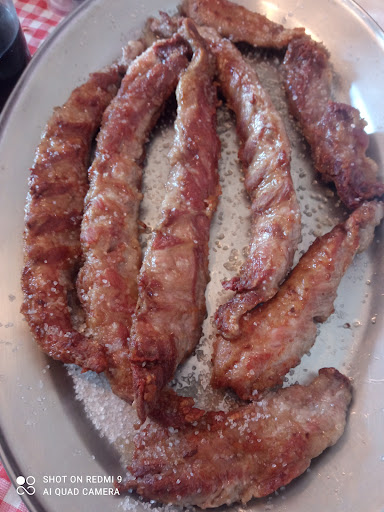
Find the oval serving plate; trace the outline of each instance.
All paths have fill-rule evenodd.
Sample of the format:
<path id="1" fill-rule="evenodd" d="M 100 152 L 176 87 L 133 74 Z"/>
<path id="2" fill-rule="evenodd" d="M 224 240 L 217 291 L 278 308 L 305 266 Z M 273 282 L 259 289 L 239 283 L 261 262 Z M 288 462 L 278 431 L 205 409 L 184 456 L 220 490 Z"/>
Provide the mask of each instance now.
<path id="1" fill-rule="evenodd" d="M 27 177 L 42 130 L 54 106 L 64 103 L 71 90 L 85 80 L 89 72 L 99 69 L 119 56 L 120 47 L 128 40 L 136 37 L 148 15 L 176 7 L 175 3 L 162 0 L 100 0 L 85 3 L 63 23 L 36 54 L 4 111 L 0 123 L 0 417 L 1 456 L 13 483 L 19 475 L 34 476 L 36 493 L 23 499 L 31 512 L 145 510 L 152 507 L 132 497 L 94 496 L 89 489 L 111 488 L 111 481 L 121 474 L 121 459 L 127 451 L 133 419 L 127 406 L 111 395 L 102 378 L 84 375 L 49 359 L 37 348 L 19 311 L 22 299 L 19 281 L 22 264 L 23 211 L 27 189 Z M 319 330 L 319 337 L 311 353 L 291 375 L 288 382 L 304 382 L 322 366 L 335 366 L 354 380 L 354 397 L 345 434 L 338 444 L 313 462 L 308 472 L 272 497 L 251 502 L 246 506 L 234 505 L 227 510 L 321 512 L 325 509 L 340 512 L 376 512 L 384 509 L 382 486 L 384 478 L 384 403 L 382 399 L 384 366 L 383 277 L 384 248 L 381 229 L 368 252 L 357 257 L 340 285 L 335 314 Z M 357 106 L 368 123 L 367 129 L 371 136 L 371 152 L 382 168 L 384 160 L 384 106 L 381 99 L 384 86 L 384 35 L 365 12 L 350 0 L 330 0 L 320 3 L 315 0 L 248 0 L 240 3 L 290 27 L 304 25 L 314 38 L 323 41 L 330 51 L 336 74 L 336 98 Z M 212 312 L 223 298 L 219 282 L 235 268 L 229 264 L 246 242 L 247 210 L 235 161 L 236 142 L 230 120 L 223 112 L 221 122 L 230 127 L 221 134 L 225 143 L 221 168 L 223 179 L 223 196 L 212 232 L 211 250 L 211 282 L 207 290 L 208 313 L 203 340 L 195 355 L 179 372 L 175 385 L 200 394 L 208 379 Z M 333 197 L 325 205 L 317 197 L 327 189 L 314 181 L 303 143 L 281 104 L 280 109 L 285 118 L 294 148 L 293 171 L 303 212 L 304 234 L 301 250 L 305 250 L 316 231 L 325 232 L 344 214 Z M 169 125 L 155 136 L 148 154 L 147 175 L 157 166 L 163 181 L 167 175 L 166 152 L 173 133 Z M 154 221 L 163 186 L 152 188 L 147 180 L 144 184 L 149 198 L 143 206 L 143 214 L 150 226 Z M 260 66 L 265 82 L 280 90 L 276 72 L 261 61 Z M 228 233 L 222 234 L 225 218 L 230 222 Z M 232 200 L 240 197 L 241 212 Z M 232 235 L 231 230 L 241 232 L 238 239 Z M 276 103 L 282 100 L 276 91 Z M 79 494 L 67 492 L 79 488 Z"/>

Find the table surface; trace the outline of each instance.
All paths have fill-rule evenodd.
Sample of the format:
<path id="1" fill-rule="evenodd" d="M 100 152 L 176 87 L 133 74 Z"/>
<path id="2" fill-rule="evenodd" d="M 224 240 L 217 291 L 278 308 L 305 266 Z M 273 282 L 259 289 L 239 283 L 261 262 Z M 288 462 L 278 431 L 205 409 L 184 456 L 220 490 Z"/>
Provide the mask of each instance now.
<path id="1" fill-rule="evenodd" d="M 65 16 L 53 12 L 49 9 L 46 0 L 13 0 L 23 28 L 32 57 L 40 45 Z M 10 482 L 0 461 L 0 512 L 28 512 L 20 497 Z M 384 30 L 384 5 L 383 0 L 359 0 L 358 2 L 371 16 Z"/>

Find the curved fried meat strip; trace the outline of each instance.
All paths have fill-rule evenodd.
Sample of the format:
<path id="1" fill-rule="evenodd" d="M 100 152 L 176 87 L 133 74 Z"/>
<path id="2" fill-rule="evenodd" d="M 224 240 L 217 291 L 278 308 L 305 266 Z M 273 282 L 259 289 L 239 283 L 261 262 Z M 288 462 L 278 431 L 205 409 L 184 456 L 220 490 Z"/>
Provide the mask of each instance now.
<path id="1" fill-rule="evenodd" d="M 252 216 L 252 236 L 248 258 L 240 270 L 240 275 L 223 284 L 225 288 L 237 291 L 236 295 L 227 303 L 219 307 L 216 316 L 217 327 L 226 338 L 231 339 L 240 336 L 239 321 L 242 316 L 259 304 L 268 300 L 276 293 L 280 284 L 292 266 L 294 255 L 301 237 L 301 216 L 290 172 L 291 149 L 283 122 L 275 109 L 269 96 L 263 89 L 255 72 L 244 60 L 241 54 L 230 41 L 221 38 L 214 29 L 199 26 L 199 31 L 210 45 L 217 61 L 219 83 L 229 107 L 236 115 L 240 146 L 239 156 L 245 177 L 245 186 L 251 200 Z M 156 35 L 173 33 L 181 19 L 161 13 L 160 19 L 150 19 L 150 28 Z"/>
<path id="2" fill-rule="evenodd" d="M 259 402 L 240 407 L 228 413 L 220 412 L 209 412 L 193 425 L 177 428 L 168 428 L 155 423 L 149 425 L 134 438 L 136 448 L 130 470 L 133 476 L 120 490 L 133 489 L 145 498 L 180 505 L 197 505 L 202 508 L 209 508 L 240 501 L 245 503 L 253 497 L 263 497 L 286 485 L 305 471 L 309 466 L 312 458 L 319 456 L 325 449 L 335 444 L 341 436 L 345 427 L 347 410 L 351 400 L 351 386 L 349 380 L 333 368 L 319 370 L 319 376 L 308 386 L 296 385 L 266 394 Z"/>
<path id="3" fill-rule="evenodd" d="M 171 155 L 172 167 L 166 189 L 166 195 L 162 205 L 162 217 L 154 232 L 145 256 L 139 277 L 139 299 L 132 329 L 132 348 L 130 358 L 133 364 L 135 391 L 135 402 L 140 420 L 144 420 L 149 410 L 155 406 L 160 391 L 173 376 L 178 365 L 192 352 L 200 338 L 202 322 L 206 314 L 205 291 L 208 280 L 208 246 L 210 223 L 220 192 L 217 169 L 220 148 L 216 130 L 216 89 L 212 81 L 215 70 L 215 62 L 191 21 L 186 19 L 181 29 L 182 34 L 190 43 L 194 51 L 193 60 L 181 78 L 177 90 L 178 110 L 176 124 L 176 135 Z"/>
<path id="4" fill-rule="evenodd" d="M 102 347 L 75 330 L 72 323 L 70 302 L 75 295 L 74 282 L 81 259 L 80 230 L 84 198 L 88 187 L 87 176 L 92 141 L 99 127 L 103 112 L 116 93 L 122 78 L 119 66 L 114 65 L 108 69 L 92 74 L 86 83 L 74 90 L 65 104 L 55 110 L 47 125 L 36 154 L 29 181 L 29 192 L 26 205 L 24 246 L 25 266 L 22 276 L 22 286 L 24 294 L 23 312 L 38 344 L 48 355 L 65 363 L 74 363 L 84 368 L 100 372 L 105 368 L 105 358 Z"/>
<path id="5" fill-rule="evenodd" d="M 333 304 L 337 294 L 337 289 L 341 279 L 356 253 L 364 250 L 372 240 L 375 226 L 379 224 L 384 215 L 384 203 L 371 202 L 362 204 L 344 223 L 339 224 L 329 233 L 317 239 L 298 263 L 275 297 L 246 315 L 241 322 L 241 337 L 232 343 L 219 336 L 215 341 L 213 361 L 214 367 L 212 384 L 217 387 L 231 387 L 243 399 L 250 399 L 256 390 L 260 391 L 283 383 L 283 378 L 290 369 L 298 365 L 302 357 L 314 344 L 317 332 L 316 322 L 324 322 L 334 311 Z"/>
<path id="6" fill-rule="evenodd" d="M 215 29 L 223 36 L 228 38 L 234 42 L 247 42 L 255 46 L 281 49 L 279 48 L 285 48 L 292 39 L 304 34 L 305 28 L 286 29 L 281 25 L 273 22 L 261 14 L 250 11 L 244 7 L 226 0 L 184 0 L 181 5 L 181 13 L 191 18 L 199 25 L 206 25 Z"/>
<path id="7" fill-rule="evenodd" d="M 285 84 L 291 110 L 294 116 L 300 121 L 301 127 L 306 138 L 312 144 L 313 126 L 319 122 L 330 100 L 333 74 L 329 59 L 329 53 L 325 47 L 320 43 L 313 41 L 310 36 L 305 36 L 295 39 L 288 46 L 282 68 L 285 78 Z"/>
<path id="8" fill-rule="evenodd" d="M 231 300 L 219 308 L 216 314 L 216 323 L 224 337 L 233 338 L 240 335 L 239 320 L 247 312 L 262 302 L 269 300 L 277 291 L 279 286 L 292 266 L 294 255 L 301 237 L 301 215 L 290 172 L 291 149 L 284 125 L 269 96 L 263 89 L 255 72 L 244 60 L 241 54 L 230 41 L 221 38 L 212 30 L 201 27 L 201 32 L 210 43 L 217 60 L 219 83 L 230 109 L 235 113 L 240 146 L 239 157 L 245 177 L 245 186 L 251 200 L 252 218 L 252 235 L 249 254 L 240 271 L 240 275 L 224 283 L 224 287 L 238 292 Z"/>
<path id="9" fill-rule="evenodd" d="M 332 76 L 328 53 L 324 46 L 314 41 L 307 35 L 290 42 L 283 64 L 283 71 L 285 75 L 285 86 L 291 110 L 298 121 L 311 148 L 315 167 L 325 182 L 334 182 L 339 197 L 348 208 L 353 209 L 365 201 L 384 196 L 384 183 L 377 181 L 377 164 L 365 154 L 370 141 L 364 129 L 366 125 L 358 110 L 346 104 L 330 102 Z"/>
<path id="10" fill-rule="evenodd" d="M 141 252 L 138 236 L 138 214 L 141 197 L 142 164 L 144 156 L 144 146 L 150 131 L 158 119 L 166 100 L 175 88 L 181 71 L 187 66 L 190 48 L 178 34 L 173 39 L 157 42 L 133 62 L 123 80 L 118 94 L 105 112 L 102 128 L 97 139 L 96 156 L 89 170 L 90 187 L 85 202 L 85 210 L 82 224 L 81 239 L 85 262 L 79 273 L 77 286 L 80 299 L 86 312 L 87 324 L 99 346 L 106 348 L 108 364 L 107 375 L 114 393 L 131 402 L 134 396 L 131 370 L 128 356 L 129 350 L 128 339 L 137 300 L 137 280 L 141 259 Z"/>

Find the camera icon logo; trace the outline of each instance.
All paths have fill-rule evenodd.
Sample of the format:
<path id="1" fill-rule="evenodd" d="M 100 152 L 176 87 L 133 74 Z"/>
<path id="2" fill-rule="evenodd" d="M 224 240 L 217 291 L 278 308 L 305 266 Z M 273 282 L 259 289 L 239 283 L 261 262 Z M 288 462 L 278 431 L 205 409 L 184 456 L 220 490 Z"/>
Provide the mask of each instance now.
<path id="1" fill-rule="evenodd" d="M 32 495 L 34 495 L 36 491 L 34 485 L 36 481 L 34 477 L 33 476 L 29 476 L 25 478 L 24 476 L 18 476 L 16 480 L 16 482 L 18 486 L 16 489 L 17 494 L 21 496 L 25 494 Z"/>

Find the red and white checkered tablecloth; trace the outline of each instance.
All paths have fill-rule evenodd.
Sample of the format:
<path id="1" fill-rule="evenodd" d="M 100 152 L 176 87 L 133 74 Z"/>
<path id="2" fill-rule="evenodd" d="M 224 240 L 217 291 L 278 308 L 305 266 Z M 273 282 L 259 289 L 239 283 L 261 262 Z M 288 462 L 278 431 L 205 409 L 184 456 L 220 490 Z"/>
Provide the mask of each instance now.
<path id="1" fill-rule="evenodd" d="M 14 0 L 14 3 L 32 56 L 43 41 L 64 17 L 49 10 L 46 0 Z M 11 483 L 0 461 L 0 512 L 28 512 L 27 508 L 24 504 Z"/>
<path id="2" fill-rule="evenodd" d="M 21 500 L 20 496 L 17 494 L 16 489 L 12 486 L 4 469 L 0 462 L 0 512 L 28 512 L 28 510 Z"/>
<path id="3" fill-rule="evenodd" d="M 46 0 L 13 0 L 30 50 L 32 56 L 47 36 L 64 17 L 49 10 Z"/>
<path id="4" fill-rule="evenodd" d="M 49 10 L 46 0 L 13 0 L 22 26 L 31 55 L 33 55 L 42 42 L 64 17 Z M 0 461 L 0 512 L 28 512 L 27 508 L 24 504 L 11 483 Z"/>

